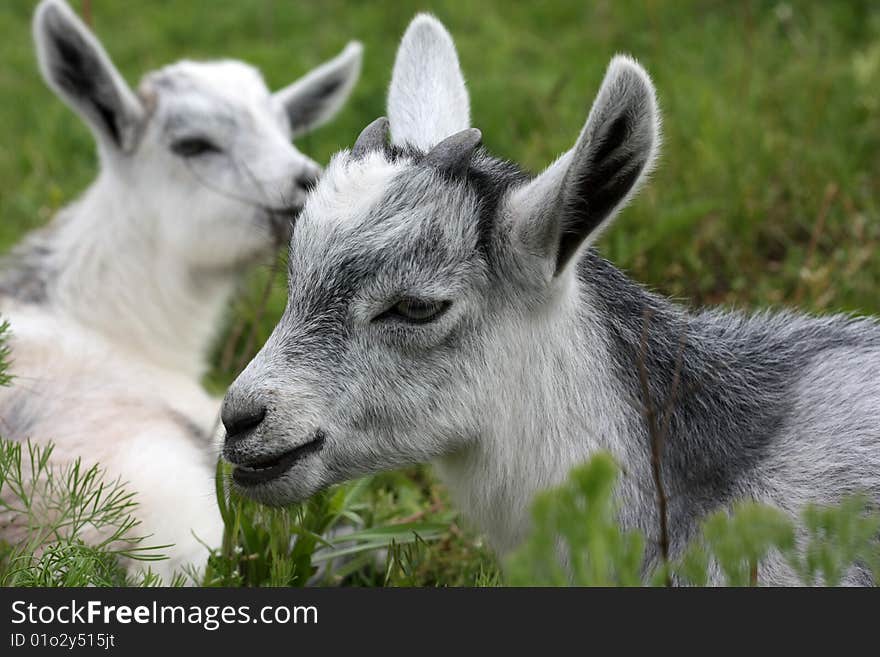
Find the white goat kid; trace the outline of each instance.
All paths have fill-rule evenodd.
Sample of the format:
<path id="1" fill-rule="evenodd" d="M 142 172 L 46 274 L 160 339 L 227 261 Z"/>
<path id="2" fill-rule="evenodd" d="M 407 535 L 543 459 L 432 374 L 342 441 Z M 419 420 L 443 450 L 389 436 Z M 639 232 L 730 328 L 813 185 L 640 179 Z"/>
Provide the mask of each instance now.
<path id="1" fill-rule="evenodd" d="M 679 553 L 706 514 L 748 497 L 795 511 L 806 502 L 831 503 L 850 491 L 864 491 L 880 502 L 880 329 L 874 321 L 837 316 L 819 319 L 790 314 L 748 316 L 717 311 L 692 313 L 642 289 L 588 246 L 632 195 L 655 161 L 660 138 L 656 94 L 647 74 L 630 57 L 614 57 L 576 145 L 536 178 L 479 150 L 480 132 L 470 128 L 468 98 L 452 40 L 436 19 L 422 15 L 413 21 L 400 46 L 389 93 L 390 145 L 386 143 L 386 119 L 369 125 L 351 151 L 336 155 L 304 209 L 291 240 L 288 307 L 268 342 L 228 391 L 222 414 L 227 430 L 224 456 L 235 465 L 234 479 L 246 494 L 270 504 L 300 500 L 344 478 L 433 459 L 452 493 L 503 553 L 519 543 L 528 529 L 529 505 L 536 491 L 560 483 L 572 467 L 600 449 L 612 451 L 626 472 L 618 490 L 621 522 L 658 538 L 656 494 L 651 475 L 651 436 L 644 410 L 649 405 L 668 414 L 662 462 L 672 552 Z M 770 560 L 759 579 L 774 585 L 795 581 L 784 563 Z M 854 567 L 849 582 L 868 582 L 866 572 Z M 658 561 L 657 540 L 647 547 L 648 564 Z"/>
<path id="2" fill-rule="evenodd" d="M 215 451 L 211 436 L 220 406 L 198 384 L 206 368 L 206 353 L 232 290 L 247 266 L 273 254 L 321 169 L 294 147 L 289 140 L 330 119 L 345 101 L 359 74 L 362 47 L 353 42 L 339 55 L 283 90 L 270 94 L 257 70 L 239 61 L 180 62 L 146 75 L 136 95 L 129 89 L 99 43 L 62 1 L 46 0 L 35 11 L 34 32 L 41 69 L 50 87 L 87 122 L 98 143 L 100 175 L 77 202 L 65 208 L 48 227 L 30 234 L 5 260 L 0 271 L 0 313 L 11 322 L 14 387 L 0 392 L 0 429 L 5 438 L 54 441 L 57 464 L 81 457 L 87 462 L 97 462 L 137 492 L 139 532 L 151 534 L 148 544 L 174 543 L 170 559 L 157 568 L 165 577 L 184 564 L 203 562 L 208 554 L 200 542 L 217 546 L 223 529 L 212 493 Z M 14 517 L 1 538 L 15 540 Z"/>

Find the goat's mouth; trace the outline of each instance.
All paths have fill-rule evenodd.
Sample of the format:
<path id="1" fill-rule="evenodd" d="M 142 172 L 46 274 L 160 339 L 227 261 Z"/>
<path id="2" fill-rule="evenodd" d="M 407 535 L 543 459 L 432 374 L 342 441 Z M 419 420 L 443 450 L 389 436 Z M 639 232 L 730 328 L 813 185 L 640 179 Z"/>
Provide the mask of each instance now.
<path id="1" fill-rule="evenodd" d="M 326 439 L 324 433 L 319 431 L 312 440 L 288 451 L 273 456 L 256 459 L 246 463 L 237 463 L 232 474 L 234 482 L 243 487 L 250 487 L 266 483 L 278 478 L 284 474 L 300 461 L 311 454 L 318 452 L 323 448 Z"/>
<path id="2" fill-rule="evenodd" d="M 287 242 L 291 237 L 294 225 L 303 207 L 299 204 L 281 208 L 265 208 L 274 237 L 277 242 L 282 244 Z"/>

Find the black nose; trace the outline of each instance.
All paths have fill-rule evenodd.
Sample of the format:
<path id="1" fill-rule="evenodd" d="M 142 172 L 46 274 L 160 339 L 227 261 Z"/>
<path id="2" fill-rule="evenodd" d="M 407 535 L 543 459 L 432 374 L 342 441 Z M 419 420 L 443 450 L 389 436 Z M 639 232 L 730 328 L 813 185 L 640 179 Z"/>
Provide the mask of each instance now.
<path id="1" fill-rule="evenodd" d="M 318 179 L 318 174 L 314 173 L 305 173 L 307 174 L 302 174 L 296 178 L 296 184 L 307 192 L 311 191 L 317 183 Z"/>
<path id="2" fill-rule="evenodd" d="M 228 405 L 224 405 L 221 414 L 222 421 L 226 430 L 226 444 L 232 444 L 242 439 L 250 432 L 262 423 L 266 415 L 266 407 L 243 409 L 235 409 Z"/>

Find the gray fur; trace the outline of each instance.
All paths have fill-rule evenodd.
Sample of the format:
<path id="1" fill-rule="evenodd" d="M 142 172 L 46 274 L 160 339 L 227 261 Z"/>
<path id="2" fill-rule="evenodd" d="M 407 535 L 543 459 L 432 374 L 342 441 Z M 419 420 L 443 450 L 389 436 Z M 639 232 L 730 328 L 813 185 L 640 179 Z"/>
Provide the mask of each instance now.
<path id="1" fill-rule="evenodd" d="M 46 303 L 47 292 L 51 279 L 58 274 L 49 263 L 51 259 L 51 240 L 44 240 L 39 233 L 35 233 L 27 240 L 19 245 L 9 254 L 0 260 L 0 296 L 14 298 L 21 302 L 36 304 Z"/>
<path id="2" fill-rule="evenodd" d="M 431 166 L 428 152 L 461 128 L 468 107 L 450 38 L 435 19 L 421 15 L 403 38 L 390 94 L 392 146 L 336 156 L 307 202 L 290 242 L 288 307 L 269 341 L 228 391 L 223 416 L 227 422 L 265 410 L 262 421 L 227 439 L 224 456 L 242 470 L 292 452 L 303 455 L 274 478 L 244 487 L 244 493 L 271 505 L 299 500 L 343 479 L 417 462 L 433 461 L 455 499 L 502 553 L 516 547 L 529 531 L 529 507 L 536 491 L 559 484 L 573 467 L 601 449 L 612 452 L 624 472 L 618 490 L 621 523 L 646 532 L 648 564 L 659 559 L 657 493 L 651 471 L 651 433 L 645 410 L 653 407 L 666 430 L 661 457 L 672 557 L 680 553 L 706 515 L 741 500 L 766 501 L 795 515 L 806 503 L 829 504 L 860 490 L 880 504 L 880 326 L 874 319 L 839 316 L 817 318 L 789 312 L 692 311 L 646 291 L 601 257 L 589 245 L 637 189 L 656 157 L 660 123 L 648 75 L 631 58 L 615 57 L 576 146 L 535 178 L 479 149 L 454 176 Z M 758 580 L 769 585 L 797 581 L 777 554 L 764 563 Z M 430 319 L 415 321 L 398 309 L 416 299 L 422 307 L 445 309 Z M 443 94 L 452 105 L 450 116 L 421 127 Z M 854 567 L 846 582 L 866 583 L 866 572 Z M 306 451 L 318 434 L 324 437 L 320 450 Z"/>
<path id="3" fill-rule="evenodd" d="M 669 515 L 672 544 L 680 548 L 692 537 L 698 521 L 707 514 L 740 499 L 762 498 L 762 465 L 779 452 L 780 443 L 820 419 L 806 421 L 803 396 L 797 388 L 806 384 L 811 368 L 841 353 L 856 361 L 855 354 L 863 353 L 869 362 L 880 355 L 880 327 L 874 319 L 843 316 L 812 318 L 790 312 L 747 314 L 714 310 L 692 313 L 636 285 L 591 249 L 579 262 L 578 278 L 596 302 L 611 343 L 616 377 L 621 381 L 630 406 L 639 414 L 631 418 L 634 456 L 650 454 L 650 436 L 642 412 L 649 403 L 669 426 L 661 455 L 664 484 L 671 501 Z M 880 500 L 880 474 L 847 472 L 845 468 L 833 483 L 836 498 L 848 493 L 865 492 Z M 828 395 L 835 390 L 809 388 L 811 416 L 819 409 L 829 412 Z M 880 451 L 880 424 L 857 438 Z M 650 400 L 646 398 L 639 377 L 640 360 L 644 362 Z M 856 374 L 843 367 L 830 377 L 839 382 Z M 855 399 L 839 400 L 845 406 L 858 402 L 859 393 L 853 390 Z M 656 523 L 643 527 L 656 537 Z M 656 542 L 650 552 L 656 557 Z M 872 414 L 880 419 L 880 409 Z"/>
<path id="4" fill-rule="evenodd" d="M 447 181 L 420 167 L 417 155 L 409 172 L 398 175 L 355 233 L 314 250 L 310 220 L 303 219 L 290 249 L 290 297 L 287 312 L 263 352 L 227 395 L 227 405 L 237 404 L 244 389 L 269 403 L 270 415 L 287 417 L 317 394 L 328 418 L 316 417 L 312 429 L 347 418 L 329 437 L 343 443 L 358 431 L 386 435 L 385 444 L 342 456 L 329 445 L 319 486 L 365 473 L 470 449 L 462 446 L 478 440 L 490 410 L 473 409 L 466 423 L 435 427 L 445 414 L 443 407 L 464 404 L 459 390 L 480 384 L 461 361 L 482 362 L 488 357 L 484 321 L 503 321 L 511 302 L 522 311 L 542 305 L 532 289 L 511 290 L 511 246 L 506 240 L 497 200 L 524 176 L 511 172 L 506 180 L 492 174 L 509 171 L 509 164 L 480 154 L 465 181 Z M 620 390 L 619 422 L 627 429 L 624 443 L 599 442 L 617 453 L 626 474 L 621 490 L 623 522 L 649 535 L 648 561 L 658 559 L 655 491 L 648 475 L 650 443 L 638 370 L 643 353 L 651 401 L 661 416 L 672 409 L 662 458 L 664 483 L 669 497 L 670 542 L 676 554 L 692 537 L 701 518 L 742 498 L 786 504 L 785 486 L 769 483 L 765 469 L 783 442 L 796 442 L 799 431 L 810 431 L 797 407 L 805 402 L 796 393 L 808 372 L 834 353 L 862 353 L 880 364 L 880 327 L 872 320 L 839 316 L 817 319 L 789 313 L 747 315 L 720 311 L 690 312 L 642 289 L 589 248 L 580 259 L 577 279 L 578 297 L 591 303 L 574 317 L 572 329 L 593 335 L 582 344 L 568 344 L 573 355 L 598 341 L 608 347 L 613 375 Z M 425 283 L 464 270 L 485 305 L 480 315 L 464 319 L 435 344 L 410 346 L 405 336 L 393 353 L 381 352 L 382 360 L 366 363 L 354 344 L 367 338 L 351 325 L 350 312 L 366 288 L 400 277 Z M 839 436 L 841 452 L 831 458 L 850 464 L 833 472 L 834 481 L 814 482 L 813 501 L 832 502 L 849 492 L 866 491 L 880 501 L 880 407 L 874 406 L 875 423 L 857 421 L 857 433 Z M 416 211 L 422 204 L 446 210 L 428 213 L 435 221 L 417 222 L 389 246 L 375 251 L 359 245 L 381 240 L 382 227 Z M 446 243 L 439 217 L 460 206 L 476 208 L 467 239 Z M 240 443 L 226 456 L 235 462 L 278 448 L 280 436 L 269 441 Z M 871 450 L 873 469 L 856 469 L 846 448 Z M 394 437 L 423 431 L 432 426 L 421 439 L 421 453 Z M 295 381 L 301 397 L 293 409 L 284 402 L 283 387 Z M 580 427 L 587 429 L 590 417 L 561 418 L 576 439 Z M 547 374 L 576 367 L 580 359 L 562 355 Z M 374 393 L 365 399 L 351 397 L 355 381 L 366 381 Z M 523 357 L 517 343 L 500 350 L 511 362 Z M 257 495 L 266 502 L 281 501 L 284 495 L 267 489 Z M 589 393 L 591 371 L 574 371 Z M 838 385 L 852 375 L 843 367 L 833 374 Z M 823 395 L 812 388 L 813 408 L 822 408 Z M 670 400 L 676 367 L 681 373 L 676 395 Z M 495 386 L 516 386 L 515 380 L 501 379 Z M 584 440 L 582 458 L 589 456 L 590 440 Z M 780 583 L 791 575 L 783 568 L 778 575 Z M 531 409 L 538 418 L 550 410 Z M 564 398 L 578 391 L 560 391 Z"/>

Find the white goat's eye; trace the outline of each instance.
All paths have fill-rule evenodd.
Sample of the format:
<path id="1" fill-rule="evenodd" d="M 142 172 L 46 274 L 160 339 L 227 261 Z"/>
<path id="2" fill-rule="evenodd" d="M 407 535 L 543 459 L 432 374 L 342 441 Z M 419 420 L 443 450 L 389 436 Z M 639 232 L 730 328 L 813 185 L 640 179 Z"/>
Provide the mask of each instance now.
<path id="1" fill-rule="evenodd" d="M 190 137 L 174 141 L 171 145 L 171 150 L 176 154 L 182 157 L 188 158 L 203 155 L 210 153 L 218 153 L 222 150 L 209 140 L 199 137 Z"/>
<path id="2" fill-rule="evenodd" d="M 393 320 L 414 324 L 423 324 L 431 322 L 437 319 L 445 313 L 451 305 L 451 301 L 445 300 L 434 301 L 407 297 L 400 300 L 394 305 L 374 318 L 374 321 Z"/>

